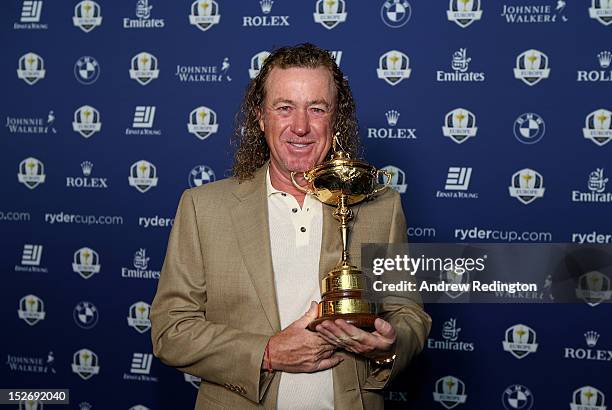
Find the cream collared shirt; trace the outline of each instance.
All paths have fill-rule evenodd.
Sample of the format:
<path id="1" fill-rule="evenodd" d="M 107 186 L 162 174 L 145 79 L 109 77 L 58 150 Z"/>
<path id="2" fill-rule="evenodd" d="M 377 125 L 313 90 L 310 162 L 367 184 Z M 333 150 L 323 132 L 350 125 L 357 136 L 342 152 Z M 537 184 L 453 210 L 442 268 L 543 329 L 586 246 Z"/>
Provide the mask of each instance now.
<path id="1" fill-rule="evenodd" d="M 281 326 L 283 330 L 302 316 L 309 309 L 311 301 L 320 301 L 319 261 L 322 237 L 323 214 L 322 203 L 309 195 L 306 195 L 302 208 L 292 195 L 278 190 L 272 186 L 268 169 L 266 177 L 271 248 L 275 287 Z M 323 410 L 333 410 L 333 387 L 332 370 L 328 370 L 312 373 L 281 373 L 277 404 L 277 409 L 306 410 L 318 409 Z"/>

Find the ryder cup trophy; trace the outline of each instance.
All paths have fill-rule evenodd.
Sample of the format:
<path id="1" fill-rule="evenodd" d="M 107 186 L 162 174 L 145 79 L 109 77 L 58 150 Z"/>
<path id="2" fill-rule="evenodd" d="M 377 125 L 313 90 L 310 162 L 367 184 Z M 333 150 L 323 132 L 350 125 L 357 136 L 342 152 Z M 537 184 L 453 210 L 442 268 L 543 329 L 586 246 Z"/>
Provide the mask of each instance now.
<path id="1" fill-rule="evenodd" d="M 308 182 L 307 188 L 302 187 L 294 180 L 295 172 L 291 173 L 292 182 L 301 191 L 311 195 L 327 205 L 336 206 L 333 215 L 339 222 L 342 240 L 342 253 L 339 263 L 324 278 L 321 284 L 322 300 L 318 306 L 318 317 L 307 327 L 312 330 L 325 320 L 343 319 L 348 323 L 363 329 L 373 329 L 376 316 L 376 305 L 365 298 L 366 279 L 363 273 L 349 262 L 348 245 L 349 221 L 354 217 L 350 207 L 363 201 L 386 189 L 391 180 L 391 174 L 384 170 L 378 170 L 367 162 L 351 159 L 347 152 L 338 149 L 339 143 L 337 133 L 333 141 L 333 158 L 303 173 L 304 179 Z M 387 178 L 383 185 L 378 185 L 378 179 L 382 173 Z"/>

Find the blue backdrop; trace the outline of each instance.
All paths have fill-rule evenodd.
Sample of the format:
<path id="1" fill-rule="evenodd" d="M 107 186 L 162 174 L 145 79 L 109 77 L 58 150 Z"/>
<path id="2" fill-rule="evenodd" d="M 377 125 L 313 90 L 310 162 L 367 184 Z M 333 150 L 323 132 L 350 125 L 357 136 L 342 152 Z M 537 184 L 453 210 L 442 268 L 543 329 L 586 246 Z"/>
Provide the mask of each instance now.
<path id="1" fill-rule="evenodd" d="M 331 51 L 348 78 L 356 99 L 366 158 L 379 167 L 389 166 L 402 197 L 412 242 L 549 242 L 612 243 L 611 202 L 608 174 L 611 167 L 612 4 L 608 1 L 505 0 L 480 4 L 479 0 L 423 1 L 274 0 L 222 1 L 6 1 L 0 5 L 0 26 L 3 49 L 1 80 L 0 240 L 3 281 L 0 296 L 4 333 L 0 347 L 0 388 L 71 388 L 71 409 L 192 409 L 198 383 L 152 358 L 148 315 L 179 195 L 184 189 L 226 177 L 231 164 L 229 141 L 235 115 L 251 75 L 255 74 L 266 52 L 283 45 L 309 41 Z M 612 395 L 612 334 L 609 304 L 585 305 L 429 305 L 434 322 L 428 347 L 406 375 L 385 394 L 389 408 L 528 409 L 604 409 L 606 395 Z"/>

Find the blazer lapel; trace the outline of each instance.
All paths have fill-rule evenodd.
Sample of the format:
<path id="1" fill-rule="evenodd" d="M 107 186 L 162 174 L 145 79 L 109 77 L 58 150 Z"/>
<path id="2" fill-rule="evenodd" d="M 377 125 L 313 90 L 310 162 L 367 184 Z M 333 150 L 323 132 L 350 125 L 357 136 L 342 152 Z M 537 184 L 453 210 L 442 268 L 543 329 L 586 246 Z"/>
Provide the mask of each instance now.
<path id="1" fill-rule="evenodd" d="M 237 236 L 240 250 L 245 264 L 268 320 L 275 333 L 281 331 L 275 288 L 270 242 L 266 189 L 265 180 L 267 164 L 257 170 L 252 180 L 242 182 L 233 194 L 240 200 L 231 211 L 233 225 Z"/>

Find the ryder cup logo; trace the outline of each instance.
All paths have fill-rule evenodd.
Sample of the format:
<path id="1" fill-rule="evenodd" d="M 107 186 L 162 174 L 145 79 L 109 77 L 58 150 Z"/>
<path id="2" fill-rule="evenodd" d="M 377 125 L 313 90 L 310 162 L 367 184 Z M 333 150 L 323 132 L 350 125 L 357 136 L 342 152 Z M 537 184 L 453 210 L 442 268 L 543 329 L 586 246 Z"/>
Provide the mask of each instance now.
<path id="1" fill-rule="evenodd" d="M 411 14 L 411 7 L 407 0 L 386 0 L 381 7 L 381 18 L 384 24 L 392 28 L 398 28 L 403 26 L 410 20 Z"/>
<path id="2" fill-rule="evenodd" d="M 270 56 L 271 53 L 267 51 L 261 51 L 253 56 L 250 61 L 249 76 L 252 79 L 256 78 L 264 64 L 266 59 Z"/>
<path id="3" fill-rule="evenodd" d="M 446 376 L 437 380 L 435 386 L 435 390 L 433 394 L 434 401 L 439 403 L 447 409 L 451 409 L 457 406 L 457 405 L 465 403 L 467 398 L 465 384 L 459 379 L 453 376 Z"/>
<path id="4" fill-rule="evenodd" d="M 386 170 L 391 174 L 390 187 L 394 189 L 401 194 L 405 193 L 407 188 L 406 180 L 404 171 L 392 165 L 389 165 L 382 168 L 382 170 Z M 378 182 L 384 183 L 384 181 L 380 181 Z"/>
<path id="5" fill-rule="evenodd" d="M 25 296 L 21 298 L 19 304 L 18 317 L 26 322 L 28 325 L 32 326 L 40 321 L 45 319 L 46 314 L 44 308 L 44 302 L 38 297 L 34 295 L 30 294 Z"/>
<path id="6" fill-rule="evenodd" d="M 189 185 L 191 188 L 198 187 L 205 184 L 215 181 L 215 174 L 213 170 L 209 167 L 205 165 L 198 165 L 191 170 L 189 174 Z"/>
<path id="7" fill-rule="evenodd" d="M 537 351 L 538 345 L 536 342 L 536 334 L 534 330 L 527 326 L 522 324 L 517 324 L 507 329 L 505 333 L 505 339 L 503 342 L 503 349 L 511 354 L 518 359 L 522 359 L 528 355 Z"/>
<path id="8" fill-rule="evenodd" d="M 88 105 L 84 105 L 77 109 L 74 114 L 73 126 L 73 130 L 85 138 L 89 138 L 95 133 L 100 131 L 102 124 L 100 119 L 100 115 L 97 109 Z"/>
<path id="9" fill-rule="evenodd" d="M 74 66 L 74 75 L 78 82 L 85 85 L 90 85 L 94 83 L 98 78 L 100 73 L 100 67 L 96 59 L 90 56 L 83 56 L 78 59 Z"/>
<path id="10" fill-rule="evenodd" d="M 515 121 L 513 130 L 515 138 L 520 142 L 524 144 L 534 144 L 541 140 L 545 133 L 545 124 L 543 119 L 538 114 L 532 113 L 523 113 Z"/>
<path id="11" fill-rule="evenodd" d="M 531 410 L 533 406 L 534 402 L 534 398 L 532 392 L 526 387 L 522 385 L 515 384 L 510 386 L 503 392 L 502 397 L 502 404 L 506 410 Z"/>
<path id="12" fill-rule="evenodd" d="M 213 0 L 195 0 L 191 6 L 191 13 L 189 16 L 189 20 L 190 24 L 195 26 L 202 31 L 206 31 L 213 26 L 219 23 L 220 20 L 219 7 L 217 2 Z"/>
<path id="13" fill-rule="evenodd" d="M 476 136 L 478 128 L 476 126 L 476 118 L 474 114 L 468 110 L 463 108 L 457 108 L 445 114 L 444 125 L 442 128 L 444 136 L 448 137 L 457 144 L 461 144 L 471 138 Z"/>
<path id="14" fill-rule="evenodd" d="M 512 175 L 511 182 L 509 189 L 510 196 L 516 198 L 521 202 L 526 205 L 532 202 L 536 199 L 544 196 L 545 189 L 543 186 L 543 176 L 536 171 L 528 168 L 525 168 Z"/>
<path id="15" fill-rule="evenodd" d="M 211 109 L 204 106 L 200 106 L 191 111 L 189 115 L 188 132 L 194 135 L 202 141 L 218 131 L 217 114 Z"/>
<path id="16" fill-rule="evenodd" d="M 347 14 L 346 9 L 346 4 L 344 0 L 317 0 L 313 16 L 316 23 L 320 23 L 325 28 L 330 30 L 336 27 L 338 24 L 346 21 Z"/>
<path id="17" fill-rule="evenodd" d="M 588 114 L 585 120 L 585 128 L 583 128 L 583 134 L 585 138 L 590 140 L 599 146 L 602 146 L 608 143 L 612 138 L 612 112 L 605 109 L 599 109 Z"/>
<path id="18" fill-rule="evenodd" d="M 447 17 L 449 21 L 453 21 L 462 28 L 465 28 L 474 22 L 481 19 L 482 15 L 480 0 L 450 0 L 449 5 L 449 9 L 447 12 Z"/>
<path id="19" fill-rule="evenodd" d="M 592 271 L 584 274 L 579 277 L 576 292 L 576 297 L 586 302 L 589 306 L 593 307 L 598 305 L 603 302 L 610 300 L 612 296 L 612 292 L 610 284 L 610 279 L 603 273 L 596 271 Z"/>
<path id="20" fill-rule="evenodd" d="M 446 284 L 457 285 L 455 290 L 449 289 L 444 292 L 446 295 L 452 299 L 455 299 L 466 293 L 469 293 L 469 289 L 468 285 L 470 284 L 470 272 L 466 271 L 462 273 L 459 273 L 454 270 L 442 270 L 440 273 L 440 278 L 438 283 L 442 284 Z"/>
<path id="21" fill-rule="evenodd" d="M 20 162 L 18 176 L 18 181 L 23 184 L 30 189 L 34 189 L 40 184 L 45 182 L 46 176 L 44 172 L 44 164 L 36 158 L 30 157 Z"/>
<path id="22" fill-rule="evenodd" d="M 570 403 L 570 410 L 606 410 L 605 401 L 605 395 L 601 391 L 594 387 L 590 386 L 584 386 L 573 391 L 572 399 L 572 403 Z"/>
<path id="23" fill-rule="evenodd" d="M 516 59 L 516 66 L 514 69 L 514 75 L 516 79 L 521 79 L 526 85 L 533 86 L 543 79 L 547 79 L 550 73 L 548 57 L 540 51 L 533 49 L 523 51 Z"/>
<path id="24" fill-rule="evenodd" d="M 147 331 L 151 328 L 151 322 L 149 318 L 150 312 L 150 305 L 143 301 L 139 301 L 131 305 L 129 309 L 129 315 L 127 319 L 128 325 L 133 328 L 140 333 L 143 333 Z"/>
<path id="25" fill-rule="evenodd" d="M 98 26 L 102 24 L 101 8 L 96 2 L 88 0 L 80 2 L 75 6 L 73 20 L 74 26 L 81 28 L 84 32 L 88 33 Z"/>
<path id="26" fill-rule="evenodd" d="M 392 50 L 383 54 L 379 59 L 379 65 L 377 71 L 378 78 L 386 81 L 390 85 L 395 86 L 404 79 L 410 77 L 411 71 L 409 67 L 409 59 L 407 55 L 397 50 Z"/>
<path id="27" fill-rule="evenodd" d="M 92 302 L 82 301 L 77 304 L 73 310 L 73 318 L 75 322 L 80 328 L 85 329 L 92 329 L 97 324 L 99 316 L 98 309 Z"/>
<path id="28" fill-rule="evenodd" d="M 83 247 L 75 252 L 73 256 L 73 261 L 72 268 L 74 272 L 79 274 L 83 279 L 88 279 L 95 274 L 100 272 L 101 266 L 99 262 L 99 256 L 97 252 L 92 249 L 87 247 Z"/>
<path id="29" fill-rule="evenodd" d="M 24 80 L 28 85 L 32 85 L 45 77 L 46 71 L 44 67 L 44 60 L 38 55 L 34 53 L 30 52 L 20 57 L 18 63 L 18 67 L 17 72 L 18 78 Z"/>
<path id="30" fill-rule="evenodd" d="M 612 24 L 612 1 L 608 0 L 591 0 L 591 6 L 589 9 L 589 16 L 594 19 L 607 26 L 608 25 Z"/>
<path id="31" fill-rule="evenodd" d="M 141 52 L 133 57 L 131 60 L 131 67 L 129 71 L 130 78 L 135 80 L 140 84 L 144 86 L 151 82 L 152 80 L 157 79 L 159 75 L 158 62 L 157 58 L 148 52 Z"/>
<path id="32" fill-rule="evenodd" d="M 158 181 L 156 167 L 146 160 L 139 160 L 131 165 L 130 170 L 130 175 L 128 179 L 129 185 L 135 188 L 140 192 L 143 193 L 147 192 L 150 188 L 157 186 Z"/>
<path id="33" fill-rule="evenodd" d="M 72 371 L 80 376 L 83 380 L 87 380 L 93 376 L 99 374 L 100 368 L 98 361 L 98 356 L 92 351 L 88 349 L 81 349 L 74 353 L 73 356 Z"/>
<path id="34" fill-rule="evenodd" d="M 42 401 L 36 400 L 27 400 L 19 402 L 19 410 L 42 410 L 44 405 Z"/>

